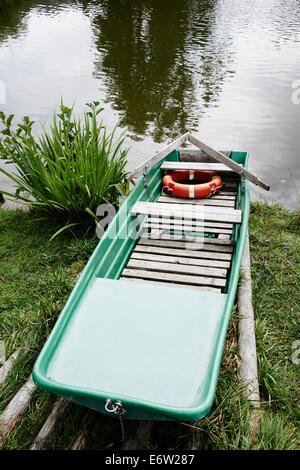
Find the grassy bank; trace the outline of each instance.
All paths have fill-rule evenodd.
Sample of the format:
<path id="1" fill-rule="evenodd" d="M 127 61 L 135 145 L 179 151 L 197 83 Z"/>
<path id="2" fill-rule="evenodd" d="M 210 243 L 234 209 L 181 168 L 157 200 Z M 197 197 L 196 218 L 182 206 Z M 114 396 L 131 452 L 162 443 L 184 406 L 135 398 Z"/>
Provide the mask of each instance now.
<path id="1" fill-rule="evenodd" d="M 196 425 L 204 449 L 293 449 L 297 447 L 297 421 L 299 417 L 297 382 L 299 367 L 292 358 L 294 342 L 299 339 L 300 271 L 300 225 L 296 215 L 276 206 L 253 204 L 249 228 L 250 238 L 254 301 L 262 410 L 257 417 L 244 397 L 238 375 L 239 359 L 237 345 L 238 312 L 234 311 L 227 338 L 214 407 L 208 416 Z M 0 413 L 30 374 L 35 360 L 81 271 L 97 244 L 97 239 L 86 238 L 83 234 L 66 233 L 50 242 L 50 238 L 58 228 L 54 223 L 33 221 L 37 217 L 21 211 L 0 211 L 0 340 L 5 341 L 7 357 L 20 347 L 21 353 L 6 383 L 0 386 Z M 5 449 L 28 449 L 48 415 L 57 397 L 42 391 L 38 391 L 21 423 L 5 441 Z M 150 443 L 145 443 L 145 447 L 151 449 L 184 449 L 191 429 L 189 423 L 155 423 Z M 67 449 L 71 447 L 81 427 L 86 412 L 84 408 L 71 404 L 62 430 L 53 443 L 52 449 Z M 118 447 L 120 434 L 118 421 L 106 417 L 94 448 Z"/>

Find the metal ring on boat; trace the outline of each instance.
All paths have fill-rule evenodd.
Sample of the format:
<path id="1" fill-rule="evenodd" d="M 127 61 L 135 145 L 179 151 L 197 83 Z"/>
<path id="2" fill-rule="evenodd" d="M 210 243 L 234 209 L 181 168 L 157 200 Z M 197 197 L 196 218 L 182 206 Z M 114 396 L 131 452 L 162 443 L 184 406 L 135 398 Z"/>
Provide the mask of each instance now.
<path id="1" fill-rule="evenodd" d="M 119 401 L 119 400 L 114 403 L 113 402 L 109 397 L 106 401 L 105 408 L 106 411 L 110 413 L 115 413 L 119 415 L 121 415 L 125 413 L 126 412 L 121 401 Z"/>
<path id="2" fill-rule="evenodd" d="M 105 406 L 105 410 L 110 413 L 115 413 L 118 408 L 116 404 L 113 404 L 113 401 L 111 399 L 107 399 L 106 402 Z M 111 407 L 111 408 L 108 407 L 112 406 Z"/>
<path id="3" fill-rule="evenodd" d="M 206 198 L 220 191 L 222 184 L 221 177 L 212 171 L 192 170 L 179 170 L 169 174 L 165 175 L 163 179 L 163 188 L 167 194 L 171 194 L 176 197 L 183 198 Z M 195 184 L 186 184 L 181 181 L 203 181 L 203 183 Z"/>

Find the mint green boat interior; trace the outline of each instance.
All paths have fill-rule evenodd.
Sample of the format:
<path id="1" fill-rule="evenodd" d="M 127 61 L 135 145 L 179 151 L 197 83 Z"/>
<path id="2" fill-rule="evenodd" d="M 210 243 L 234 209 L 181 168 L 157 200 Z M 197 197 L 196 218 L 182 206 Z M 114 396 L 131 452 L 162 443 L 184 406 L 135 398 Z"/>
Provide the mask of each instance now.
<path id="1" fill-rule="evenodd" d="M 84 406 L 106 414 L 105 403 L 108 398 L 121 401 L 126 411 L 125 418 L 132 419 L 173 420 L 193 420 L 202 418 L 210 411 L 214 398 L 227 330 L 236 294 L 240 267 L 247 233 L 250 203 L 248 181 L 238 180 L 235 208 L 243 211 L 241 224 L 233 224 L 231 239 L 235 242 L 230 266 L 224 287 L 217 292 L 151 283 L 119 280 L 140 238 L 140 228 L 147 216 L 133 216 L 129 213 L 137 201 L 157 201 L 161 194 L 162 186 L 162 172 L 160 168 L 163 161 L 179 162 L 179 149 L 171 153 L 147 172 L 148 190 L 144 187 L 143 178 L 138 182 L 110 224 L 82 273 L 39 356 L 33 370 L 33 380 L 41 388 Z M 249 155 L 245 152 L 231 152 L 231 158 L 247 168 Z M 209 238 L 213 234 L 204 234 Z"/>

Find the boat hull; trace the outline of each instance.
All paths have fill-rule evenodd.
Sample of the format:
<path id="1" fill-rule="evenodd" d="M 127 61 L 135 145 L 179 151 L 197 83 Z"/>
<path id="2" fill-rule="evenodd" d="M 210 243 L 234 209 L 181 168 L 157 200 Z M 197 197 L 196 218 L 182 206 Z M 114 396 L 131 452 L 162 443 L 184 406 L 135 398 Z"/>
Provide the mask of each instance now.
<path id="1" fill-rule="evenodd" d="M 143 180 L 139 181 L 109 226 L 81 275 L 35 364 L 33 374 L 34 381 L 40 387 L 86 407 L 105 413 L 105 400 L 121 401 L 126 410 L 125 417 L 129 419 L 173 420 L 191 420 L 200 419 L 208 413 L 213 403 L 226 334 L 236 294 L 240 268 L 247 232 L 250 201 L 248 182 L 239 182 L 236 208 L 242 210 L 242 223 L 235 226 L 232 237 L 235 243 L 230 273 L 224 292 L 216 293 L 131 282 L 118 281 L 139 238 L 139 227 L 130 212 L 136 201 L 158 200 L 161 190 L 160 162 L 148 171 L 148 188 L 144 187 Z M 232 152 L 232 158 L 247 167 L 248 154 L 244 152 Z M 179 154 L 177 150 L 169 154 L 163 161 L 179 161 Z"/>

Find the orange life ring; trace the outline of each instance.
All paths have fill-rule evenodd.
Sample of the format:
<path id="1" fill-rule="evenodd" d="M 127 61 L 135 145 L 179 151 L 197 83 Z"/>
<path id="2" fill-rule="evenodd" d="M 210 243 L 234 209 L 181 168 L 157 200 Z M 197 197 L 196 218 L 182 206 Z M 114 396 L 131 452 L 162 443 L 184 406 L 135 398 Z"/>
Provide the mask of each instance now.
<path id="1" fill-rule="evenodd" d="M 179 170 L 169 174 L 165 175 L 163 179 L 163 187 L 166 193 L 180 198 L 205 198 L 220 191 L 222 185 L 222 181 L 219 175 L 212 171 L 188 170 Z M 186 181 L 201 181 L 197 184 L 182 183 Z"/>

